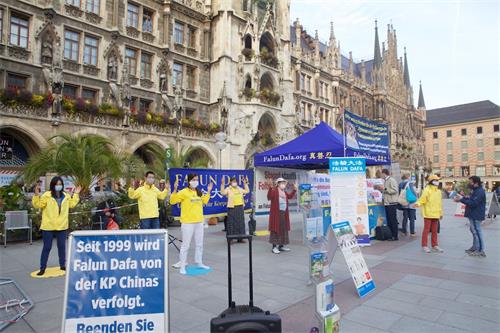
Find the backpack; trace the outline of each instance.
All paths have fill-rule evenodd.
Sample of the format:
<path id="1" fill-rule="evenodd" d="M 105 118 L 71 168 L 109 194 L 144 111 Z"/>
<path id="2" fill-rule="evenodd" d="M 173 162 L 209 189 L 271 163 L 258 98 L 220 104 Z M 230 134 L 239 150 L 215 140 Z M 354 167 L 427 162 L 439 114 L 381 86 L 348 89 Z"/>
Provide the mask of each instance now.
<path id="1" fill-rule="evenodd" d="M 375 239 L 377 240 L 384 241 L 389 239 L 392 238 L 392 233 L 388 226 L 384 225 L 380 226 L 377 226 L 375 229 Z"/>
<path id="2" fill-rule="evenodd" d="M 412 204 L 416 202 L 417 201 L 417 197 L 413 191 L 412 192 L 411 188 L 410 188 L 406 190 L 406 199 L 409 204 Z"/>

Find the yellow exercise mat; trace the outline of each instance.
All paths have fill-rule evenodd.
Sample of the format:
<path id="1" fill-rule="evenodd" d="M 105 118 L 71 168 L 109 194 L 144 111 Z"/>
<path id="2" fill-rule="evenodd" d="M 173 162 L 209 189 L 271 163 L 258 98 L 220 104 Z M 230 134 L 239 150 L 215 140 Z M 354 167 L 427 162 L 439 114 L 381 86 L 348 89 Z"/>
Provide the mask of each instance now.
<path id="1" fill-rule="evenodd" d="M 270 234 L 269 230 L 257 230 L 256 232 L 255 230 L 255 235 L 258 236 L 268 236 Z"/>
<path id="2" fill-rule="evenodd" d="M 58 267 L 47 267 L 44 274 L 45 275 L 39 276 L 36 274 L 40 271 L 38 269 L 30 274 L 32 278 L 48 278 L 64 276 L 65 275 L 65 271 L 62 270 Z"/>

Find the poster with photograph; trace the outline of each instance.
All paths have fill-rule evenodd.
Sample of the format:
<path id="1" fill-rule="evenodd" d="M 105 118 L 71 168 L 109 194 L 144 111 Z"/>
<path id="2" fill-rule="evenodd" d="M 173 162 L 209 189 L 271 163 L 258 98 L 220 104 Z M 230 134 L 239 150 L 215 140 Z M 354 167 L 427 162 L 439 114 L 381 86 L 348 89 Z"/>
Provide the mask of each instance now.
<path id="1" fill-rule="evenodd" d="M 354 235 L 351 227 L 349 221 L 345 221 L 332 224 L 332 229 L 336 238 L 352 277 L 359 296 L 363 297 L 367 294 L 375 289 L 375 285 L 367 266 L 355 236 Z"/>
<path id="2" fill-rule="evenodd" d="M 311 277 L 321 280 L 329 276 L 330 272 L 329 266 L 328 253 L 327 251 L 319 251 L 315 252 L 311 252 L 310 257 Z"/>
<path id="3" fill-rule="evenodd" d="M 332 279 L 329 279 L 316 285 L 316 311 L 323 316 L 329 313 L 335 307 L 334 298 L 334 283 Z"/>
<path id="4" fill-rule="evenodd" d="M 330 159 L 330 172 L 331 186 L 330 186 L 332 210 L 331 211 L 332 223 L 336 223 L 342 221 L 348 221 L 351 226 L 360 246 L 366 246 L 370 245 L 367 193 L 366 170 L 365 158 L 348 158 L 341 157 Z"/>
<path id="5" fill-rule="evenodd" d="M 284 178 L 288 182 L 286 190 L 288 192 L 292 192 L 294 184 L 298 184 L 298 173 L 296 170 L 288 169 L 264 168 L 259 167 L 255 169 L 255 215 L 269 215 L 270 203 L 267 197 L 269 186 L 268 182 L 272 180 L 274 181 L 279 178 Z M 298 193 L 293 198 L 288 201 L 290 212 L 296 211 L 298 207 Z"/>

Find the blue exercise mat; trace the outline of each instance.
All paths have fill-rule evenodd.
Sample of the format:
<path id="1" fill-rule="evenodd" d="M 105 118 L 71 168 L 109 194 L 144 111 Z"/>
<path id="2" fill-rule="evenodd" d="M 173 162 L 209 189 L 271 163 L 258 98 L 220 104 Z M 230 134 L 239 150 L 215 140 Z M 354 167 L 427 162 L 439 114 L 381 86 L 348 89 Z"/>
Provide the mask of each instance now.
<path id="1" fill-rule="evenodd" d="M 190 265 L 186 267 L 186 275 L 196 276 L 201 275 L 205 275 L 212 271 L 212 268 L 206 269 L 195 266 Z"/>

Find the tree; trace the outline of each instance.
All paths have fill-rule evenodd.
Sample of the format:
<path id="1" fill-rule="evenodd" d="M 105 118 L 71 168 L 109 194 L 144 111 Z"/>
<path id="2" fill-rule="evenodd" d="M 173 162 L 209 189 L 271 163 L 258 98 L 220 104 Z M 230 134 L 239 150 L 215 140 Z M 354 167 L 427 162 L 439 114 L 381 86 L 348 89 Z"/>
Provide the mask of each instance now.
<path id="1" fill-rule="evenodd" d="M 169 168 L 182 168 L 187 166 L 190 168 L 207 168 L 209 163 L 209 158 L 199 158 L 195 160 L 192 160 L 193 153 L 196 151 L 196 148 L 190 146 L 185 153 L 179 152 L 172 148 L 172 157 L 169 163 Z M 148 152 L 153 157 L 153 161 L 148 167 L 154 172 L 158 175 L 162 175 L 165 173 L 165 169 L 166 155 L 164 150 L 158 146 L 154 145 L 150 145 L 146 147 L 147 154 Z"/>
<path id="2" fill-rule="evenodd" d="M 71 135 L 60 135 L 51 138 L 49 145 L 31 159 L 25 167 L 23 173 L 26 183 L 32 183 L 38 179 L 38 177 L 47 173 L 55 173 L 62 176 L 72 177 L 76 186 L 81 186 L 83 195 L 88 194 L 90 190 L 90 186 L 96 181 L 101 179 L 106 176 L 116 178 L 127 175 L 134 176 L 137 172 L 142 171 L 140 162 L 135 158 L 123 153 L 117 152 L 110 140 L 94 135 L 73 136 Z"/>

